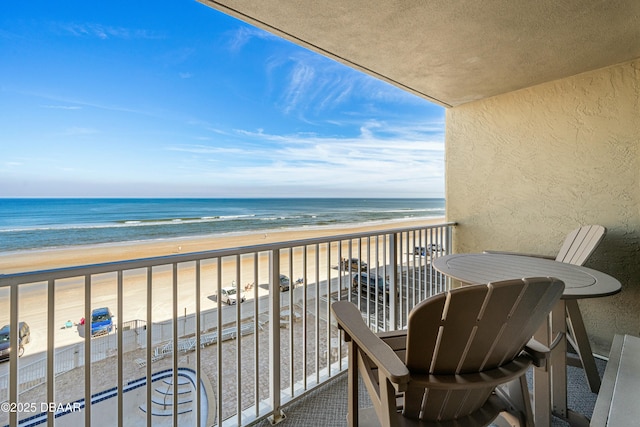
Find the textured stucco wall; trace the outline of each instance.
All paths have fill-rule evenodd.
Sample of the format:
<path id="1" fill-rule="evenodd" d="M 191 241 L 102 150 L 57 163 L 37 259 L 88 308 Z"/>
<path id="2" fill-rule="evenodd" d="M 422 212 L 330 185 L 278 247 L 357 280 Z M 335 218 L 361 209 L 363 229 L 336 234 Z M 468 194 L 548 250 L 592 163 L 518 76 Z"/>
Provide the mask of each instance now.
<path id="1" fill-rule="evenodd" d="M 586 266 L 608 273 L 619 279 L 624 287 L 621 293 L 612 297 L 579 301 L 595 353 L 607 355 L 614 333 L 629 333 L 640 337 L 640 60 L 615 66 L 449 109 L 446 124 L 446 180 L 447 220 L 459 222 L 454 238 L 456 252 L 474 252 L 486 249 L 508 250 L 555 255 L 567 233 L 581 225 L 596 223 L 608 227 L 607 235 Z"/>

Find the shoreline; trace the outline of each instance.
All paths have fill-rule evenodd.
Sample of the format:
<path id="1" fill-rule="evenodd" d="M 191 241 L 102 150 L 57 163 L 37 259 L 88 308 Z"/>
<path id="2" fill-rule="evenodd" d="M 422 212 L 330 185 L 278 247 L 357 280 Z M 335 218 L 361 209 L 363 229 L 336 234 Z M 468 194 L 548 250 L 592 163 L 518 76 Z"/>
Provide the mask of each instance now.
<path id="1" fill-rule="evenodd" d="M 0 253 L 0 274 L 8 274 L 94 264 L 194 252 L 269 244 L 313 238 L 400 228 L 431 225 L 446 222 L 444 217 L 425 217 L 421 218 L 406 218 L 370 223 L 354 223 L 284 229 L 267 229 L 260 231 L 234 232 L 219 234 L 180 237 L 161 239 L 115 242 L 72 246 L 60 248 L 33 249 Z"/>
<path id="2" fill-rule="evenodd" d="M 52 246 L 40 248 L 31 248 L 0 251 L 0 257 L 4 256 L 19 255 L 31 253 L 49 252 L 98 247 L 138 245 L 208 239 L 224 239 L 239 236 L 287 233 L 294 234 L 330 230 L 336 231 L 353 228 L 360 229 L 375 229 L 382 228 L 386 229 L 393 224 L 417 224 L 445 221 L 444 217 L 410 217 L 352 223 L 340 223 L 328 225 L 306 225 L 295 227 L 269 228 L 254 229 L 239 231 L 226 231 L 214 233 L 186 235 L 171 237 L 163 237 L 143 239 L 92 243 L 62 246 Z"/>

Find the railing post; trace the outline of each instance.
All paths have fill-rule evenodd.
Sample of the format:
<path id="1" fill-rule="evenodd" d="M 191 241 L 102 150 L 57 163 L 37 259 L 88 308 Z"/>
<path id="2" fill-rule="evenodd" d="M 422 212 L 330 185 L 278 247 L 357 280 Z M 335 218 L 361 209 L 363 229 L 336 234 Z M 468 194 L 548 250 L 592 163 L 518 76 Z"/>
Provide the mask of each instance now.
<path id="1" fill-rule="evenodd" d="M 389 279 L 390 283 L 389 300 L 389 310 L 390 330 L 398 330 L 397 308 L 399 304 L 398 297 L 398 267 L 397 244 L 397 233 L 393 233 L 389 235 L 389 250 L 390 272 Z"/>
<path id="2" fill-rule="evenodd" d="M 453 236 L 453 230 L 451 225 L 444 225 L 443 228 L 445 235 L 444 239 L 446 247 L 444 247 L 445 251 L 441 255 L 447 255 L 452 253 Z M 445 292 L 451 289 L 452 278 L 447 276 L 445 279 Z"/>
<path id="3" fill-rule="evenodd" d="M 117 420 L 118 426 L 123 426 L 125 417 L 123 407 L 124 407 L 123 402 L 124 395 L 123 388 L 124 379 L 123 366 L 124 345 L 123 316 L 124 312 L 123 305 L 123 271 L 118 269 L 117 276 L 117 315 L 116 319 L 117 347 L 117 355 L 118 359 L 117 368 L 117 385 L 118 389 L 117 402 Z"/>
<path id="4" fill-rule="evenodd" d="M 269 264 L 270 287 L 269 292 L 269 322 L 270 362 L 269 371 L 270 373 L 271 405 L 274 414 L 269 418 L 271 424 L 276 424 L 284 420 L 285 416 L 281 409 L 281 378 L 280 335 L 280 249 L 275 249 L 270 251 Z"/>
<path id="5" fill-rule="evenodd" d="M 55 402 L 55 358 L 54 354 L 55 350 L 55 327 L 54 329 L 55 316 L 52 314 L 55 313 L 55 281 L 51 279 L 47 281 L 47 327 L 46 376 L 47 402 Z M 54 425 L 54 415 L 51 410 L 47 415 L 47 425 Z"/>
<path id="6" fill-rule="evenodd" d="M 18 312 L 19 303 L 18 295 L 19 289 L 18 285 L 12 285 L 9 290 L 10 294 L 9 298 L 10 298 L 10 344 L 14 349 L 18 348 L 19 313 Z M 18 378 L 18 351 L 15 350 L 10 352 L 9 357 L 9 403 L 15 405 L 18 401 L 18 389 L 19 385 Z M 17 411 L 9 411 L 9 425 L 13 427 L 18 425 Z"/>
<path id="7" fill-rule="evenodd" d="M 85 298 L 84 305 L 85 316 L 84 335 L 84 396 L 85 402 L 84 413 L 84 423 L 87 427 L 91 425 L 91 380 L 92 358 L 91 327 L 92 313 L 91 298 L 91 275 L 87 273 L 84 277 L 84 294 Z"/>

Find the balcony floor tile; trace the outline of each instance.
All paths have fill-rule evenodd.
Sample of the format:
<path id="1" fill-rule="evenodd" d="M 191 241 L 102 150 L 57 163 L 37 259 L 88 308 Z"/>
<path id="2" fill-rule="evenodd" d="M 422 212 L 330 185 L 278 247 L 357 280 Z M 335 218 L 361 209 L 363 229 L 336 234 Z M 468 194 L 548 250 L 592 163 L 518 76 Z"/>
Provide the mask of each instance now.
<path id="1" fill-rule="evenodd" d="M 341 375 L 326 385 L 283 408 L 286 418 L 278 425 L 283 427 L 292 426 L 319 427 L 330 426 L 346 426 L 347 404 L 347 375 Z M 590 418 L 592 414 L 597 395 L 591 392 L 586 381 L 585 375 L 581 369 L 569 366 L 568 371 L 568 402 L 571 409 Z M 601 378 L 606 365 L 605 360 L 595 359 Z M 557 427 L 568 426 L 568 423 L 554 417 L 552 426 Z M 365 386 L 361 386 L 360 404 L 366 406 L 367 397 L 362 395 Z M 261 427 L 272 426 L 266 419 L 257 425 Z M 530 387 L 532 383 L 530 374 L 528 379 Z"/>

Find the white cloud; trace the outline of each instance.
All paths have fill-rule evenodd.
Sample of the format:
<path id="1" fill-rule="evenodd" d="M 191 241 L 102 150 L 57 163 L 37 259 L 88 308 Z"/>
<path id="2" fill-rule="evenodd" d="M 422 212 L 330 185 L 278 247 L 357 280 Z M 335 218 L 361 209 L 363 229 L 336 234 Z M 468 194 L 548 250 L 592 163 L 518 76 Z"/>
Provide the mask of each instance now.
<path id="1" fill-rule="evenodd" d="M 83 108 L 79 106 L 65 105 L 43 105 L 41 106 L 42 108 L 51 109 L 71 110 L 79 110 Z"/>
<path id="2" fill-rule="evenodd" d="M 63 96 L 46 92 L 31 91 L 27 90 L 14 91 L 21 95 L 35 96 L 36 97 L 42 98 L 50 102 L 57 102 L 69 105 L 51 104 L 44 104 L 40 106 L 43 108 L 71 110 L 88 108 L 93 108 L 110 111 L 137 114 L 148 116 L 156 116 L 159 114 L 149 110 L 135 109 L 129 106 L 101 103 L 74 97 L 72 96 Z"/>
<path id="3" fill-rule="evenodd" d="M 283 108 L 286 114 L 295 109 L 298 109 L 301 101 L 308 102 L 308 93 L 311 86 L 315 79 L 315 73 L 313 68 L 303 63 L 296 63 L 291 72 L 289 78 L 289 84 L 283 92 L 284 108 Z"/>
<path id="4" fill-rule="evenodd" d="M 79 37 L 95 37 L 101 39 L 160 39 L 164 37 L 162 35 L 143 29 L 132 29 L 121 27 L 117 27 L 94 23 L 56 23 L 56 27 L 68 34 Z"/>
<path id="5" fill-rule="evenodd" d="M 281 41 L 284 40 L 272 34 L 258 28 L 250 26 L 241 25 L 235 31 L 231 32 L 229 38 L 228 49 L 233 52 L 238 52 L 253 39 L 258 39 L 274 41 Z"/>
<path id="6" fill-rule="evenodd" d="M 286 56 L 274 55 L 269 58 L 265 66 L 265 70 L 271 90 L 276 97 L 278 108 L 286 114 L 297 114 L 303 121 L 309 121 L 309 117 L 314 117 L 330 111 L 340 111 L 342 115 L 350 115 L 361 116 L 367 108 L 375 112 L 378 105 L 392 103 L 407 105 L 413 103 L 424 105 L 425 101 L 411 94 L 401 91 L 389 84 L 329 59 L 307 51 L 297 51 Z M 352 101 L 357 101 L 358 109 L 351 111 L 349 106 Z"/>
<path id="7" fill-rule="evenodd" d="M 300 52 L 286 57 L 271 57 L 266 65 L 266 72 L 269 79 L 275 83 L 271 84 L 273 92 L 277 91 L 279 108 L 287 114 L 296 112 L 300 115 L 304 115 L 309 111 L 318 112 L 336 108 L 344 104 L 359 87 L 364 84 L 368 77 L 327 59 L 308 52 Z"/>
<path id="8" fill-rule="evenodd" d="M 200 182 L 211 182 L 225 186 L 285 188 L 309 188 L 309 195 L 317 195 L 324 190 L 325 195 L 355 196 L 359 190 L 374 192 L 384 191 L 387 196 L 412 194 L 416 197 L 426 195 L 441 196 L 444 190 L 444 141 L 437 124 L 402 124 L 392 125 L 371 121 L 363 125 L 359 135 L 351 137 L 327 137 L 307 133 L 286 135 L 268 134 L 261 130 L 254 131 L 236 130 L 241 142 L 227 142 L 228 147 L 217 141 L 209 145 L 172 146 L 167 149 L 195 155 L 183 160 L 181 171 L 185 178 Z M 225 162 L 225 156 L 232 158 L 234 162 Z"/>
<path id="9" fill-rule="evenodd" d="M 221 154 L 246 154 L 246 151 L 238 147 L 219 147 L 215 146 L 193 145 L 183 145 L 181 146 L 171 146 L 166 148 L 167 150 L 172 151 L 189 153 L 194 154 L 220 155 Z"/>

